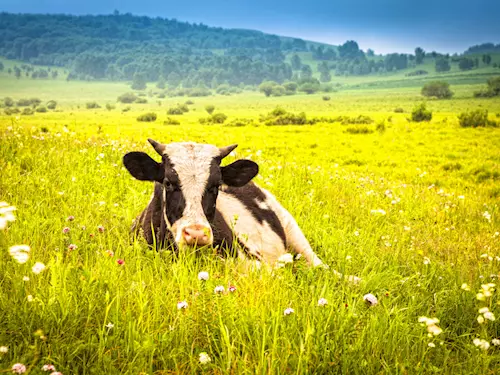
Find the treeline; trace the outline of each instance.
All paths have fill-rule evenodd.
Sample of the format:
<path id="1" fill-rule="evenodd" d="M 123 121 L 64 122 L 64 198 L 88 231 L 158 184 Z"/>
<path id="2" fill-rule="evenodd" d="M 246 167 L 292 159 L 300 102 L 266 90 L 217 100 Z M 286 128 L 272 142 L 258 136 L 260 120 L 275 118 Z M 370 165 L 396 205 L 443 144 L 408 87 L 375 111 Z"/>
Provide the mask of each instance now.
<path id="1" fill-rule="evenodd" d="M 468 48 L 465 52 L 465 54 L 477 54 L 500 53 L 500 44 L 494 45 L 496 44 L 490 43 L 482 43 L 484 44 L 475 45 Z"/>
<path id="2" fill-rule="evenodd" d="M 291 78 L 292 72 L 290 65 L 284 62 L 286 52 L 307 51 L 307 43 L 301 39 L 285 38 L 248 30 L 231 30 L 211 27 L 201 24 L 193 24 L 160 18 L 139 17 L 128 14 L 118 14 L 102 16 L 36 15 L 0 13 L 0 55 L 12 59 L 17 59 L 37 65 L 64 66 L 71 70 L 70 79 L 91 80 L 95 79 L 130 80 L 137 74 L 143 75 L 147 81 L 157 81 L 162 78 L 172 86 L 181 82 L 185 85 L 217 85 L 222 83 L 237 84 L 257 84 L 267 79 L 282 81 Z"/>

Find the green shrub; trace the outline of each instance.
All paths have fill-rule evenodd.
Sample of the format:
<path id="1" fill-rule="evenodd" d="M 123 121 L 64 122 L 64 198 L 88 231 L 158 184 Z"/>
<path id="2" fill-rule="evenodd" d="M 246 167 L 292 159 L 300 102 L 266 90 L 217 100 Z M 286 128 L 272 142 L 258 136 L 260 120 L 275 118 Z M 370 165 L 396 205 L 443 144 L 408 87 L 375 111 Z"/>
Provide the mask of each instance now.
<path id="1" fill-rule="evenodd" d="M 122 109 L 122 112 L 127 112 L 131 110 L 131 107 L 130 106 L 126 106 L 126 107 Z"/>
<path id="2" fill-rule="evenodd" d="M 477 98 L 488 98 L 495 97 L 496 95 L 493 91 L 487 88 L 483 88 L 485 89 L 480 89 L 479 91 L 475 91 L 473 95 Z"/>
<path id="3" fill-rule="evenodd" d="M 366 134 L 373 133 L 373 130 L 369 128 L 366 126 L 355 126 L 351 127 L 347 127 L 345 131 L 345 132 L 353 134 Z"/>
<path id="4" fill-rule="evenodd" d="M 7 115 L 9 116 L 15 114 L 19 114 L 20 112 L 21 111 L 17 108 L 16 108 L 9 107 L 4 110 L 6 116 Z"/>
<path id="5" fill-rule="evenodd" d="M 427 71 L 423 70 L 415 70 L 417 71 L 410 72 L 405 75 L 409 77 L 414 76 L 427 75 L 428 73 Z"/>
<path id="6" fill-rule="evenodd" d="M 56 108 L 57 104 L 58 103 L 54 100 L 51 100 L 47 102 L 47 108 L 51 110 L 54 110 Z"/>
<path id="7" fill-rule="evenodd" d="M 344 125 L 351 124 L 370 124 L 374 122 L 374 120 L 368 116 L 364 115 L 359 115 L 356 117 L 351 117 L 345 116 L 342 121 L 343 126 Z"/>
<path id="8" fill-rule="evenodd" d="M 4 100 L 4 105 L 7 107 L 11 107 L 15 105 L 13 104 L 15 104 L 13 99 L 9 97 L 5 97 Z"/>
<path id="9" fill-rule="evenodd" d="M 184 103 L 187 105 L 192 105 L 195 103 L 191 100 L 188 100 Z"/>
<path id="10" fill-rule="evenodd" d="M 330 96 L 324 96 L 321 98 L 325 101 L 329 101 L 331 99 Z"/>
<path id="11" fill-rule="evenodd" d="M 187 96 L 194 97 L 201 97 L 208 96 L 212 95 L 212 93 L 209 89 L 205 88 L 194 88 L 187 91 Z"/>
<path id="12" fill-rule="evenodd" d="M 32 104 L 31 100 L 29 99 L 19 99 L 17 103 L 15 104 L 19 107 L 24 107 L 31 106 Z"/>
<path id="13" fill-rule="evenodd" d="M 208 114 L 212 114 L 214 112 L 215 108 L 215 106 L 211 104 L 205 106 L 205 110 L 206 110 Z"/>
<path id="14" fill-rule="evenodd" d="M 100 105 L 96 102 L 87 102 L 86 104 L 86 108 L 89 109 L 96 109 L 101 108 Z"/>
<path id="15" fill-rule="evenodd" d="M 135 103 L 140 104 L 144 104 L 148 103 L 147 99 L 143 98 L 137 98 L 137 101 L 136 99 Z"/>
<path id="16" fill-rule="evenodd" d="M 271 92 L 271 96 L 276 97 L 284 96 L 286 92 L 285 88 L 284 87 L 280 85 L 277 85 L 273 87 Z"/>
<path id="17" fill-rule="evenodd" d="M 383 120 L 376 125 L 376 130 L 380 133 L 381 133 L 385 132 L 386 128 L 385 125 L 385 121 Z"/>
<path id="18" fill-rule="evenodd" d="M 398 107 L 394 109 L 394 112 L 397 113 L 404 113 L 404 109 L 400 107 Z"/>
<path id="19" fill-rule="evenodd" d="M 496 122 L 488 119 L 488 111 L 484 109 L 478 109 L 473 111 L 461 113 L 458 117 L 460 126 L 463 127 L 476 127 L 497 126 Z"/>
<path id="20" fill-rule="evenodd" d="M 422 89 L 421 92 L 422 95 L 428 97 L 435 97 L 440 99 L 449 98 L 453 97 L 453 92 L 451 91 L 447 82 L 441 81 L 434 81 L 425 84 Z"/>
<path id="21" fill-rule="evenodd" d="M 152 113 L 146 113 L 141 115 L 137 117 L 137 121 L 144 122 L 152 122 L 156 121 L 157 117 L 157 115 L 158 114 L 150 112 Z"/>
<path id="22" fill-rule="evenodd" d="M 462 165 L 460 163 L 456 162 L 457 163 L 449 163 L 442 165 L 442 169 L 446 171 L 449 171 L 458 170 L 462 169 Z"/>
<path id="23" fill-rule="evenodd" d="M 224 125 L 227 126 L 234 127 L 253 126 L 257 125 L 252 119 L 242 118 L 237 118 L 226 124 Z"/>
<path id="24" fill-rule="evenodd" d="M 48 111 L 46 107 L 42 106 L 41 107 L 37 107 L 36 110 L 36 112 L 42 113 L 46 113 Z"/>
<path id="25" fill-rule="evenodd" d="M 168 118 L 164 121 L 164 125 L 180 125 L 180 121 L 179 121 L 176 119 L 170 117 L 166 117 Z"/>
<path id="26" fill-rule="evenodd" d="M 125 93 L 118 97 L 117 101 L 122 103 L 126 103 L 126 104 L 135 102 L 137 100 L 137 96 L 133 93 Z"/>
<path id="27" fill-rule="evenodd" d="M 183 115 L 184 113 L 184 112 L 181 108 L 177 107 L 172 107 L 167 110 L 167 114 L 170 115 Z"/>
<path id="28" fill-rule="evenodd" d="M 115 106 L 109 103 L 106 104 L 106 108 L 109 112 L 110 111 L 116 108 Z"/>
<path id="29" fill-rule="evenodd" d="M 222 124 L 226 121 L 227 117 L 228 116 L 223 113 L 216 113 L 212 115 L 211 116 L 211 122 L 214 123 L 218 124 Z"/>
<path id="30" fill-rule="evenodd" d="M 178 104 L 178 107 L 181 111 L 185 113 L 189 112 L 189 108 L 188 105 L 184 104 L 180 104 L 179 106 Z"/>
<path id="31" fill-rule="evenodd" d="M 42 99 L 36 98 L 33 98 L 29 99 L 31 103 L 31 105 L 36 106 L 40 105 L 42 101 L 40 100 Z"/>
<path id="32" fill-rule="evenodd" d="M 26 107 L 26 109 L 25 107 L 21 113 L 21 115 L 33 115 L 34 113 L 33 109 Z"/>
<path id="33" fill-rule="evenodd" d="M 421 103 L 421 104 L 416 106 L 413 110 L 411 116 L 411 120 L 415 122 L 430 121 L 432 118 L 432 113 L 431 111 L 426 109 L 426 107 L 425 103 Z"/>

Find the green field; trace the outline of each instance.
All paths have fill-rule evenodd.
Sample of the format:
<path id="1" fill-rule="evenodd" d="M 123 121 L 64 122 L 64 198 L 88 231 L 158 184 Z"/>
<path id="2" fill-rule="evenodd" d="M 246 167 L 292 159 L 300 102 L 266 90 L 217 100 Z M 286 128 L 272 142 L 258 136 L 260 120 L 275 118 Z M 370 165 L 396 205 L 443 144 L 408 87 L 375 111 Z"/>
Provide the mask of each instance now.
<path id="1" fill-rule="evenodd" d="M 410 83 L 400 88 L 352 88 L 330 93 L 328 102 L 320 94 L 267 98 L 258 92 L 198 98 L 148 98 L 148 104 L 116 104 L 116 98 L 130 89 L 125 83 L 16 80 L 4 73 L 0 77 L 0 98 L 57 100 L 56 110 L 29 116 L 0 114 L 0 200 L 16 207 L 15 218 L 0 235 L 0 345 L 9 349 L 0 355 L 0 372 L 9 372 L 14 363 L 24 363 L 33 374 L 42 374 L 41 367 L 49 362 L 64 374 L 170 374 L 179 373 L 278 374 L 282 373 L 341 374 L 496 374 L 500 365 L 500 327 L 484 307 L 500 318 L 500 300 L 496 291 L 478 301 L 482 285 L 497 284 L 500 268 L 500 127 L 460 128 L 457 115 L 465 110 L 488 109 L 490 120 L 500 121 L 500 99 L 473 99 L 473 92 L 482 86 L 476 76 L 473 84 L 450 85 L 456 96 L 449 100 L 426 100 L 434 118 L 429 122 L 416 123 L 408 120 L 413 107 L 423 101 L 419 86 Z M 311 269 L 301 260 L 286 268 L 253 270 L 244 262 L 217 258 L 209 248 L 197 253 L 183 253 L 177 261 L 168 253 L 151 251 L 142 240 L 132 241 L 129 235 L 130 223 L 149 201 L 153 184 L 134 180 L 120 163 L 125 152 L 142 150 L 157 158 L 146 138 L 163 142 L 196 141 L 224 146 L 238 142 L 236 158 L 251 158 L 261 166 L 256 182 L 271 191 L 295 217 L 315 251 L 331 270 Z M 368 115 L 374 122 L 366 125 L 343 125 L 340 121 L 310 125 L 264 126 L 258 119 L 278 106 L 293 113 L 306 112 L 308 118 Z M 226 125 L 237 118 L 253 120 L 254 126 L 200 125 L 207 103 L 229 116 Z M 165 125 L 167 108 L 191 99 L 190 112 L 175 117 L 181 125 Z M 30 245 L 29 261 L 19 265 L 8 252 L 11 245 Z M 157 112 L 158 119 L 151 123 L 135 121 L 144 112 Z M 358 285 L 336 276 L 333 270 L 362 278 Z M 428 324 L 433 336 L 418 320 L 421 316 L 440 319 L 438 324 Z M 371 292 L 379 303 L 370 307 L 362 297 Z M 31 269 L 39 261 L 47 268 L 37 275 Z M 197 280 L 200 270 L 209 272 L 209 281 Z M 85 109 L 88 101 L 99 102 L 101 109 Z M 207 365 L 199 362 L 203 351 L 212 359 Z M 218 284 L 227 288 L 221 296 L 213 292 Z M 479 349 L 477 339 L 485 340 L 491 347 Z M 368 134 L 352 134 L 357 127 L 367 128 Z M 187 309 L 177 309 L 178 301 L 187 301 Z M 320 298 L 328 299 L 327 306 L 317 306 Z M 286 308 L 295 309 L 293 314 L 283 315 Z M 110 111 L 104 108 L 107 103 L 117 106 Z M 228 293 L 229 284 L 237 289 Z"/>

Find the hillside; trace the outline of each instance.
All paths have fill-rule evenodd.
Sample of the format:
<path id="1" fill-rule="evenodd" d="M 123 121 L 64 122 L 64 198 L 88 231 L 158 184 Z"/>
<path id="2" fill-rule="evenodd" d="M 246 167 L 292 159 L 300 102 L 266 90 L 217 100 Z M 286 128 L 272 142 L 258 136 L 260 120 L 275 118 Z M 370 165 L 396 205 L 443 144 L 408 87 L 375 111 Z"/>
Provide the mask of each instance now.
<path id="1" fill-rule="evenodd" d="M 468 83 L 483 82 L 486 77 L 500 73 L 498 47 L 491 43 L 471 47 L 463 56 L 452 56 L 436 53 L 416 55 L 395 53 L 386 55 L 375 55 L 372 50 L 362 51 L 355 41 L 348 41 L 338 47 L 294 38 L 276 36 L 253 30 L 227 29 L 160 18 L 143 17 L 125 14 L 79 16 L 0 13 L 0 57 L 17 62 L 13 67 L 4 63 L 8 74 L 18 78 L 84 80 L 133 81 L 135 89 L 144 89 L 146 82 L 157 82 L 159 87 L 183 87 L 216 88 L 223 84 L 234 86 L 258 85 L 264 81 L 275 81 L 280 84 L 289 80 L 319 88 L 319 84 L 342 86 L 385 86 L 417 85 L 426 80 L 445 77 L 457 82 Z M 444 62 L 444 70 L 438 73 L 435 65 Z M 490 60 L 482 59 L 487 52 Z"/>

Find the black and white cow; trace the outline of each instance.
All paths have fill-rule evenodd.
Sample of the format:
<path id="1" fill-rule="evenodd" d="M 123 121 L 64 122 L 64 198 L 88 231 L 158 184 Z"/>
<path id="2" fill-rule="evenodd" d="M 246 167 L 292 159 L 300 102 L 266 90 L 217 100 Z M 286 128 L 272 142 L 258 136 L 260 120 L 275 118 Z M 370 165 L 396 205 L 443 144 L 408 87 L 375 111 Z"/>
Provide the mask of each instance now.
<path id="1" fill-rule="evenodd" d="M 259 168 L 255 162 L 248 160 L 238 160 L 226 166 L 220 166 L 221 162 L 237 145 L 220 148 L 208 144 L 186 143 L 162 144 L 148 138 L 148 140 L 163 160 L 157 162 L 144 152 L 129 152 L 122 158 L 125 166 L 135 179 L 154 181 L 154 193 L 148 205 L 134 223 L 133 230 L 142 232 L 147 242 L 157 248 L 170 246 L 177 250 L 186 245 L 195 246 L 216 245 L 233 253 L 240 249 L 249 256 L 274 265 L 281 257 L 289 252 L 300 254 L 313 266 L 323 266 L 322 261 L 314 252 L 292 215 L 279 203 L 273 195 L 251 181 L 257 175 Z"/>

